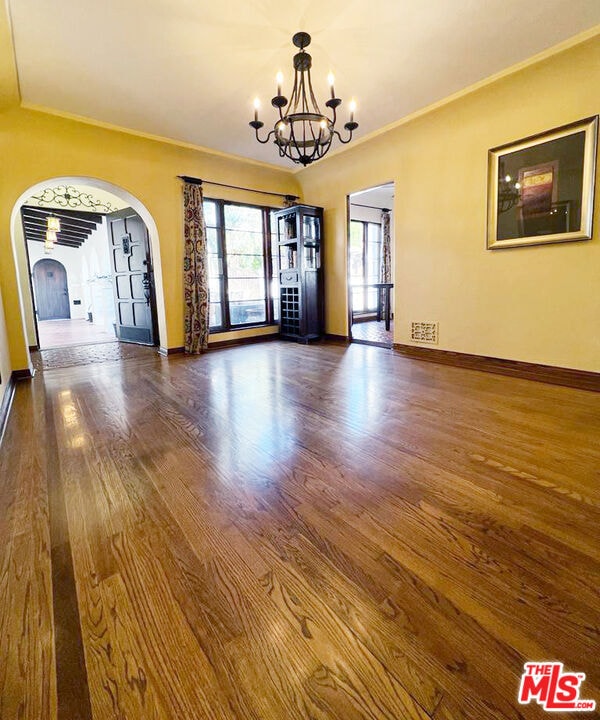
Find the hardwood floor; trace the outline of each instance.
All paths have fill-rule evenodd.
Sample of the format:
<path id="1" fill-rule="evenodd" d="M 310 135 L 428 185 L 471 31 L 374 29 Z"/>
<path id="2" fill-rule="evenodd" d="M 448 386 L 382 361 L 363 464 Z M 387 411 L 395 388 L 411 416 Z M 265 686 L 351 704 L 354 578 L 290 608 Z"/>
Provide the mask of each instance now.
<path id="1" fill-rule="evenodd" d="M 599 631 L 600 407 L 599 394 L 405 359 L 378 347 L 270 343 L 213 351 L 202 357 L 142 358 L 44 372 L 29 383 L 19 384 L 0 454 L 0 715 L 3 720 L 273 719 L 282 720 L 472 720 L 544 717 L 541 707 L 516 703 L 519 680 L 525 661 L 561 660 L 568 669 L 588 673 L 580 697 L 600 700 Z"/>

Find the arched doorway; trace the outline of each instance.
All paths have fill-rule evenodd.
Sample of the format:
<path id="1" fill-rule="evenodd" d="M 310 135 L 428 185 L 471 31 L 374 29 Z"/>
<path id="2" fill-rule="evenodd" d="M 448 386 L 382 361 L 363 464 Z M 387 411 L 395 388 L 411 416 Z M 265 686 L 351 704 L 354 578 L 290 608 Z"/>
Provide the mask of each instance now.
<path id="1" fill-rule="evenodd" d="M 38 321 L 65 319 L 70 318 L 70 308 L 67 278 L 67 273 L 64 265 L 56 260 L 48 258 L 37 261 L 34 265 L 32 275 Z"/>
<path id="2" fill-rule="evenodd" d="M 158 232 L 153 218 L 145 206 L 134 196 L 119 186 L 92 177 L 62 177 L 52 178 L 35 184 L 24 191 L 14 205 L 11 218 L 11 228 L 13 251 L 17 268 L 17 277 L 24 334 L 29 351 L 37 349 L 39 344 L 34 307 L 33 263 L 29 267 L 22 223 L 22 208 L 33 196 L 42 194 L 50 186 L 64 185 L 83 186 L 87 189 L 96 189 L 96 194 L 102 197 L 113 195 L 121 201 L 120 208 L 130 208 L 130 212 L 145 229 L 146 257 L 143 261 L 142 284 L 141 292 L 143 304 L 147 307 L 147 289 L 144 285 L 144 272 L 149 272 L 147 277 L 151 282 L 153 291 L 152 296 L 153 325 L 150 344 L 167 345 L 166 324 Z M 71 317 L 88 317 L 89 313 L 76 275 L 72 280 L 67 268 L 71 305 Z M 95 257 L 82 262 L 83 267 L 91 270 L 95 262 Z M 108 231 L 110 212 L 105 211 L 103 222 Z M 78 214 L 71 204 L 64 212 Z M 105 272 L 95 272 L 96 279 L 106 277 Z M 65 227 L 70 230 L 71 218 L 66 217 Z M 114 340 L 116 330 L 111 323 L 110 331 Z M 136 299 L 140 295 L 139 288 L 134 288 Z M 141 314 L 139 305 L 136 309 L 137 317 Z M 119 247 L 123 240 L 119 237 Z M 113 293 L 109 290 L 111 301 Z M 35 208 L 38 214 L 41 208 Z M 119 337 L 125 341 L 129 338 Z"/>

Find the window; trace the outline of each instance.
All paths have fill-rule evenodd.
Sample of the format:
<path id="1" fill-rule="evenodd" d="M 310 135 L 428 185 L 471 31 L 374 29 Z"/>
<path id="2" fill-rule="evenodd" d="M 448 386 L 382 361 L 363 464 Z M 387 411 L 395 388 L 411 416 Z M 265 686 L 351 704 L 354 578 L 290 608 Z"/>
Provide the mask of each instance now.
<path id="1" fill-rule="evenodd" d="M 380 282 L 381 262 L 381 224 L 356 220 L 351 220 L 350 227 L 350 283 L 352 287 L 352 309 L 354 313 L 366 313 L 377 312 L 377 289 L 364 286 Z"/>
<path id="2" fill-rule="evenodd" d="M 275 320 L 273 297 L 278 294 L 274 278 L 271 245 L 270 213 L 268 208 L 232 203 L 219 200 L 204 200 L 204 210 L 207 236 L 210 303 L 209 325 L 212 332 L 270 323 Z"/>

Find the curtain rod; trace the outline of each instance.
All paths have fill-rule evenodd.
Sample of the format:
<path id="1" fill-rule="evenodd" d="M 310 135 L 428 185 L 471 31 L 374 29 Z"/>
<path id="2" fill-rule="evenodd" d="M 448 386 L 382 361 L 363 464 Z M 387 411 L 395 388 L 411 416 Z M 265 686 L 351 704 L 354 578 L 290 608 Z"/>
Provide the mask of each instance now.
<path id="1" fill-rule="evenodd" d="M 176 176 L 180 179 L 191 184 L 201 185 L 204 183 L 223 187 L 256 193 L 273 196 L 281 197 L 290 201 L 299 199 L 299 196 L 288 194 L 259 190 L 216 182 L 212 181 L 208 181 L 188 176 Z"/>
<path id="2" fill-rule="evenodd" d="M 355 203 L 350 203 L 351 206 L 361 207 L 365 208 L 374 209 L 380 210 L 384 212 L 388 212 L 392 211 L 389 208 L 372 206 Z"/>

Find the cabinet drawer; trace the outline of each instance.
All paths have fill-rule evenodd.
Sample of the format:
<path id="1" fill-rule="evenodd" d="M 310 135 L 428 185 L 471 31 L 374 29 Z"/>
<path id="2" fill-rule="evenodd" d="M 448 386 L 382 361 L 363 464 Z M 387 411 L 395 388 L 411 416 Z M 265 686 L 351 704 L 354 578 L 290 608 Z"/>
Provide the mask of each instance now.
<path id="1" fill-rule="evenodd" d="M 285 270 L 280 273 L 281 277 L 281 283 L 285 284 L 298 282 L 298 272 L 295 270 Z"/>

